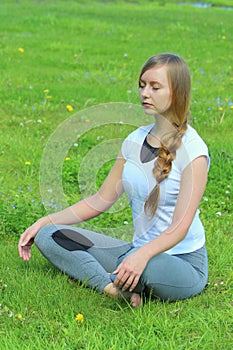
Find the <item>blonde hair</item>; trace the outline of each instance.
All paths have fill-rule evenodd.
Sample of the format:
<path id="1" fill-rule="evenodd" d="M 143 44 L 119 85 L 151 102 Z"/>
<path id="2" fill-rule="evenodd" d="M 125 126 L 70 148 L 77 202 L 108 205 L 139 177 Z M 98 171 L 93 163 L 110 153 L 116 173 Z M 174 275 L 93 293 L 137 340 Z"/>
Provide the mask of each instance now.
<path id="1" fill-rule="evenodd" d="M 161 145 L 158 151 L 158 155 L 154 163 L 153 174 L 158 182 L 149 195 L 144 205 L 145 212 L 149 212 L 150 216 L 153 217 L 157 209 L 160 193 L 160 183 L 169 176 L 170 171 L 172 167 L 172 162 L 175 158 L 177 149 L 180 147 L 183 135 L 187 129 L 187 118 L 189 113 L 191 88 L 191 80 L 189 68 L 183 59 L 176 55 L 169 53 L 165 53 L 150 57 L 143 66 L 139 78 L 140 82 L 141 77 L 147 70 L 157 66 L 166 66 L 167 70 L 168 79 L 170 86 L 172 99 L 170 109 L 172 113 L 173 119 L 170 121 L 174 127 L 172 131 L 166 134 L 161 141 Z"/>

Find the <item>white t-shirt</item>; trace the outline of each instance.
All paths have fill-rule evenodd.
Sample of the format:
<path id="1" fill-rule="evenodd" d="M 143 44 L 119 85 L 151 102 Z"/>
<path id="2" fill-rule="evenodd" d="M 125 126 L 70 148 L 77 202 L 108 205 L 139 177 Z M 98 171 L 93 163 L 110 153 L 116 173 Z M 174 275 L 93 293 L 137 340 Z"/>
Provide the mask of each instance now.
<path id="1" fill-rule="evenodd" d="M 149 125 L 138 128 L 125 139 L 122 146 L 122 154 L 126 161 L 124 167 L 122 178 L 125 191 L 126 192 L 131 206 L 134 225 L 134 229 L 133 246 L 140 247 L 158 237 L 171 223 L 177 199 L 179 192 L 182 172 L 188 164 L 189 164 L 196 158 L 203 155 L 207 157 L 208 167 L 210 161 L 207 146 L 195 130 L 189 125 L 185 133 L 182 137 L 182 143 L 176 153 L 176 157 L 172 163 L 172 168 L 167 178 L 160 183 L 160 196 L 157 210 L 154 217 L 151 219 L 144 213 L 144 204 L 149 194 L 156 184 L 156 180 L 152 172 L 155 159 L 146 163 L 142 163 L 140 156 L 142 145 L 149 131 L 152 129 L 153 125 Z M 204 229 L 199 217 L 199 209 L 197 211 L 185 239 L 166 252 L 169 254 L 181 254 L 191 252 L 202 247 L 205 243 L 205 234 Z"/>

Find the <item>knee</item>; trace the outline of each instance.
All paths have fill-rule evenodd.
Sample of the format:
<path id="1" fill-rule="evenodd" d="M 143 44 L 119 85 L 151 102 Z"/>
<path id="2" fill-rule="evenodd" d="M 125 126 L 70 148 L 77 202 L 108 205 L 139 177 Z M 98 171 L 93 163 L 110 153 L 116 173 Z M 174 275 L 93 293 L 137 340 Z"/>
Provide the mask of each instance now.
<path id="1" fill-rule="evenodd" d="M 39 248 L 44 245 L 44 242 L 51 238 L 52 234 L 57 230 L 57 227 L 54 225 L 48 225 L 43 227 L 38 231 L 38 232 L 34 240 L 35 245 Z"/>

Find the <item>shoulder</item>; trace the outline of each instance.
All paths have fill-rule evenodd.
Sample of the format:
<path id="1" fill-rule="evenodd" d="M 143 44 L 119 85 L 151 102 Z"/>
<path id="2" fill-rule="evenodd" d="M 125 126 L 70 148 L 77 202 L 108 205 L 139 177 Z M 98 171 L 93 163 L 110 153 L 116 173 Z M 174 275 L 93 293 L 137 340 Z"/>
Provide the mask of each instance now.
<path id="1" fill-rule="evenodd" d="M 208 166 L 210 161 L 208 148 L 205 142 L 194 128 L 189 125 L 185 133 L 182 137 L 182 143 L 180 147 L 177 151 L 177 162 L 181 164 L 180 165 L 179 167 L 183 169 L 196 158 L 200 157 L 201 156 L 205 156 L 207 160 Z"/>
<path id="2" fill-rule="evenodd" d="M 186 143 L 188 143 L 192 141 L 197 141 L 205 143 L 204 142 L 203 140 L 196 130 L 191 126 L 189 124 L 185 133 L 182 138 L 182 142 L 185 144 Z"/>

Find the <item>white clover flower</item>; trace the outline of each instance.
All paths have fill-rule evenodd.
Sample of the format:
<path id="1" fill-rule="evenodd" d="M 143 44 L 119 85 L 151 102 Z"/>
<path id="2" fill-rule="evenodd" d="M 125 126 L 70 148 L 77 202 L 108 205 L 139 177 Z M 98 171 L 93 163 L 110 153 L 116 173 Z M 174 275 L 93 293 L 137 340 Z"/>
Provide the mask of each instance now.
<path id="1" fill-rule="evenodd" d="M 219 211 L 215 213 L 217 214 L 215 215 L 221 216 L 223 214 Z"/>

